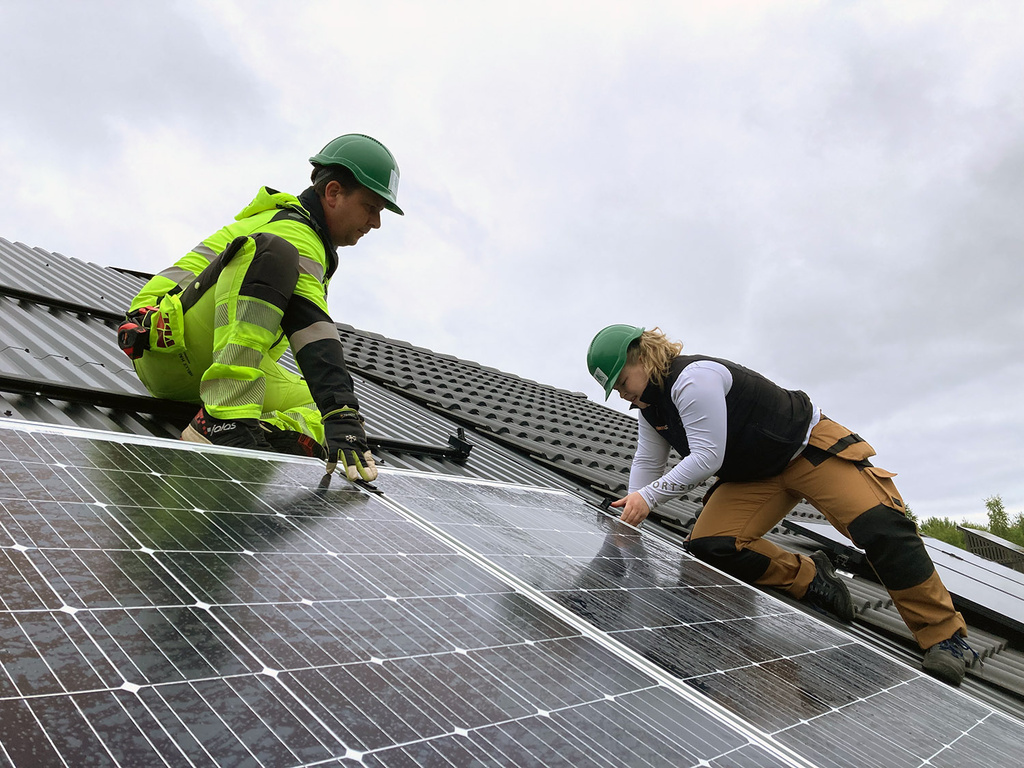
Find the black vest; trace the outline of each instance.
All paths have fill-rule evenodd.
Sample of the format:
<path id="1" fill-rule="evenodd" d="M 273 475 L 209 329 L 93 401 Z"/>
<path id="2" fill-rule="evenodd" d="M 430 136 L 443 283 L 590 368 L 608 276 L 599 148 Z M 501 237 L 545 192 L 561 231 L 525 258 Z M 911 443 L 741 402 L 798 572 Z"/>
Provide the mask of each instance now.
<path id="1" fill-rule="evenodd" d="M 690 451 L 681 418 L 671 398 L 672 387 L 685 366 L 700 360 L 714 361 L 726 367 L 732 375 L 733 383 L 726 397 L 727 417 L 727 437 L 723 464 L 716 476 L 723 481 L 750 481 L 774 476 L 782 472 L 805 439 L 813 411 L 809 397 L 802 391 L 785 390 L 758 373 L 726 360 L 697 355 L 675 357 L 662 387 L 649 385 L 639 399 L 650 406 L 641 410 L 641 414 L 680 455 L 685 457 Z"/>

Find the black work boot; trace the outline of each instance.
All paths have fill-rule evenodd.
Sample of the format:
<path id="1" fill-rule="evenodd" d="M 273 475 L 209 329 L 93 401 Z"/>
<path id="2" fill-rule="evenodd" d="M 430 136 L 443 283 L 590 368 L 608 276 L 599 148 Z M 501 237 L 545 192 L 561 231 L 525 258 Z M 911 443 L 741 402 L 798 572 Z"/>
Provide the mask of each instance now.
<path id="1" fill-rule="evenodd" d="M 326 460 L 327 452 L 324 446 L 319 443 L 313 438 L 301 432 L 283 429 L 260 420 L 260 427 L 272 451 L 285 454 L 309 457 Z"/>
<path id="2" fill-rule="evenodd" d="M 832 615 L 845 623 L 853 622 L 854 614 L 852 599 L 845 583 L 836 573 L 826 553 L 819 550 L 810 556 L 816 567 L 816 573 L 802 600 L 817 609 Z"/>
<path id="3" fill-rule="evenodd" d="M 270 451 L 271 447 L 264 435 L 258 419 L 251 418 L 229 419 L 219 419 L 206 413 L 205 408 L 201 408 L 180 436 L 183 441 L 210 444 L 266 451 Z"/>
<path id="4" fill-rule="evenodd" d="M 922 664 L 922 670 L 931 675 L 955 687 L 959 687 L 965 676 L 966 668 L 972 666 L 980 657 L 962 637 L 958 632 L 948 639 L 934 645 L 925 652 Z M 967 660 L 966 651 L 972 655 L 970 661 Z"/>

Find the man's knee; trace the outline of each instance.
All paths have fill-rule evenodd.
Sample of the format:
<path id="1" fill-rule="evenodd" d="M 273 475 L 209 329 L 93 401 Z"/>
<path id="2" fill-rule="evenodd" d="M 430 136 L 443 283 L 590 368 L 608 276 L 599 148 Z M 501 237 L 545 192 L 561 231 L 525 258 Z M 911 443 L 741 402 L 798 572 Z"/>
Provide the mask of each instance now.
<path id="1" fill-rule="evenodd" d="M 687 550 L 699 559 L 744 581 L 754 582 L 764 574 L 771 562 L 767 556 L 749 549 L 737 549 L 735 537 L 712 536 L 688 540 Z"/>

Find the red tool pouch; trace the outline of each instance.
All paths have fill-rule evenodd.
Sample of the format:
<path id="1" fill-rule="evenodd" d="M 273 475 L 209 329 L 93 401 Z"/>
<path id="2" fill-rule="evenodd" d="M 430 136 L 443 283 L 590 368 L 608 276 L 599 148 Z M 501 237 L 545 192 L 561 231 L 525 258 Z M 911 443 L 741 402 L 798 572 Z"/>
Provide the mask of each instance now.
<path id="1" fill-rule="evenodd" d="M 118 345 L 131 360 L 139 359 L 150 346 L 149 334 L 153 316 L 158 312 L 158 308 L 154 306 L 146 306 L 127 314 L 125 319 L 119 326 L 117 331 Z"/>

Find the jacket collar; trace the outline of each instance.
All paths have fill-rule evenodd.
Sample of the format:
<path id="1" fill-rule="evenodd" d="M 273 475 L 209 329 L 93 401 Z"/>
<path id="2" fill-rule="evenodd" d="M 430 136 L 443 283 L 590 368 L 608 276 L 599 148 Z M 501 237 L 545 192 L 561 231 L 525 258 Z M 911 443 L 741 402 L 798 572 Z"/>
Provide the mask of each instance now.
<path id="1" fill-rule="evenodd" d="M 309 187 L 299 194 L 298 199 L 302 206 L 309 214 L 314 229 L 324 244 L 329 260 L 327 277 L 333 275 L 338 265 L 338 259 L 335 246 L 331 240 L 327 226 L 325 214 L 319 196 L 313 187 Z"/>
<path id="2" fill-rule="evenodd" d="M 641 402 L 645 403 L 649 406 L 657 404 L 663 396 L 664 388 L 656 385 L 652 382 L 650 382 L 639 398 Z M 631 403 L 630 410 L 639 408 L 637 405 Z"/>

